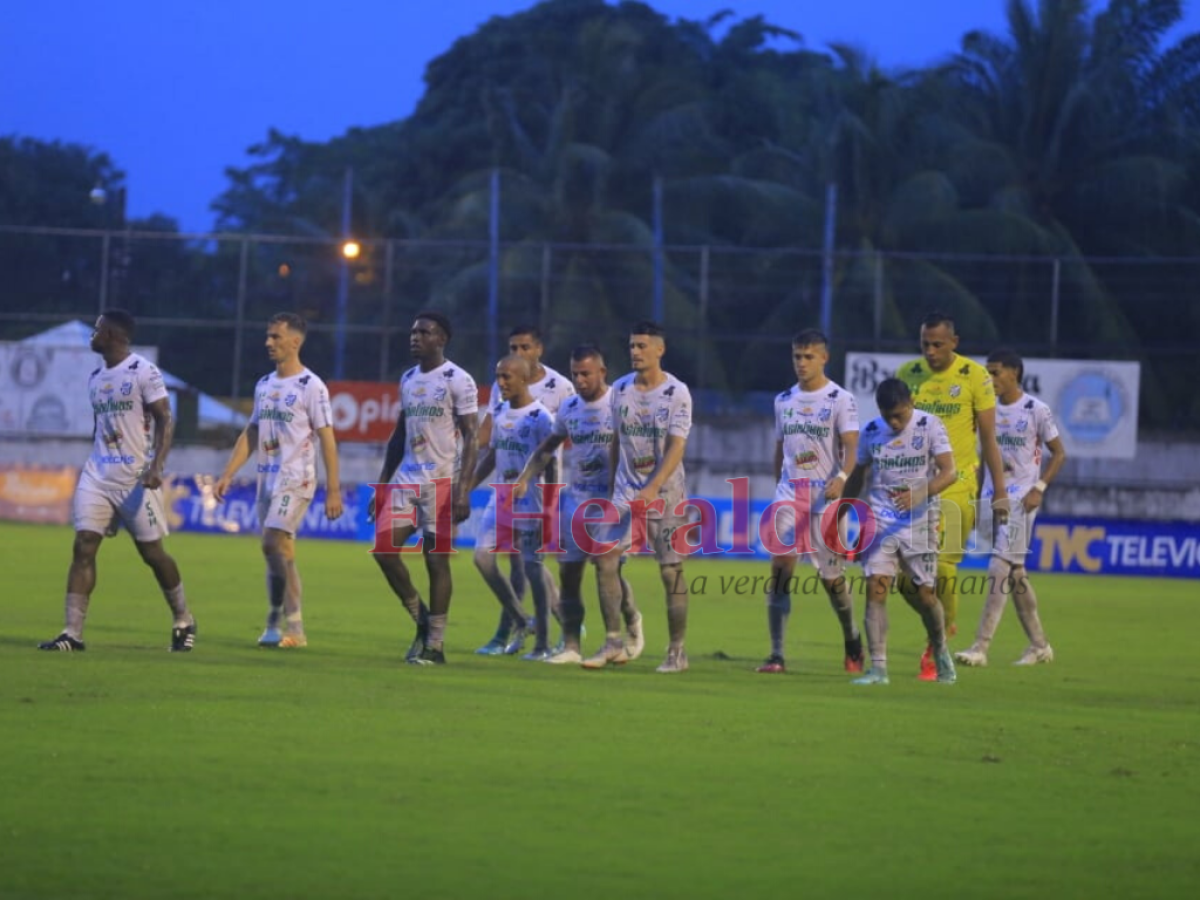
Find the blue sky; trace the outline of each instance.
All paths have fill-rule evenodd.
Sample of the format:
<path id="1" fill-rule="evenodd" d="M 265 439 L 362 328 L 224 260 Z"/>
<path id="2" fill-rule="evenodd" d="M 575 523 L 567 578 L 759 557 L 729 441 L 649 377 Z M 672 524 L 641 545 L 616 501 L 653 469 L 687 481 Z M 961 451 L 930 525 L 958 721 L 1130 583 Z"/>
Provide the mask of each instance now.
<path id="1" fill-rule="evenodd" d="M 0 133 L 84 143 L 108 152 L 127 174 L 130 215 L 163 212 L 178 219 L 186 231 L 208 230 L 214 221 L 208 205 L 225 188 L 224 168 L 246 163 L 245 148 L 261 139 L 270 127 L 311 140 L 325 140 L 355 126 L 369 126 L 405 117 L 420 97 L 425 64 L 490 17 L 530 8 L 531 0 L 446 0 L 435 4 L 385 0 L 348 0 L 339 4 L 268 0 L 61 0 L 55 4 L 17 0 L 5 5 L 5 25 L 0 30 Z M 772 23 L 799 31 L 810 48 L 841 40 L 864 47 L 886 66 L 919 65 L 953 52 L 961 35 L 972 28 L 1003 29 L 1003 0 L 821 0 L 653 0 L 650 5 L 670 17 L 702 18 L 728 7 L 742 17 L 761 13 Z M 1198 3 L 1188 2 L 1187 28 L 1200 31 Z"/>

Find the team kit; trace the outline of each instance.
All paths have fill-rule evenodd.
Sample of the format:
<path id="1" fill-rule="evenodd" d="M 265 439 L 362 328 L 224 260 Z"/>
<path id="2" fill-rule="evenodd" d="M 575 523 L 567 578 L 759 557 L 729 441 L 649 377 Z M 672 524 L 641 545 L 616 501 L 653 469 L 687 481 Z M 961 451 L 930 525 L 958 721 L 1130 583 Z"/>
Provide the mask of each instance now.
<path id="1" fill-rule="evenodd" d="M 399 380 L 399 412 L 375 487 L 375 563 L 415 626 L 407 663 L 445 665 L 445 632 L 452 594 L 453 527 L 470 517 L 470 492 L 485 485 L 492 494 L 480 522 L 472 561 L 498 604 L 496 632 L 474 653 L 592 669 L 623 665 L 640 657 L 646 644 L 643 617 L 622 567 L 631 552 L 655 557 L 667 611 L 668 647 L 657 673 L 687 671 L 688 556 L 707 545 L 711 519 L 688 517 L 699 503 L 686 497 L 684 459 L 694 405 L 687 385 L 663 368 L 667 336 L 656 322 L 638 322 L 628 333 L 629 372 L 610 383 L 603 351 L 590 343 L 573 348 L 568 376 L 545 365 L 537 328 L 514 327 L 483 411 L 474 379 L 445 355 L 454 333 L 449 319 L 437 311 L 418 312 L 409 333 L 413 366 Z M 1022 389 L 1023 362 L 1014 351 L 998 348 L 982 365 L 956 352 L 959 340 L 953 317 L 934 311 L 920 322 L 920 354 L 876 387 L 877 418 L 860 425 L 854 395 L 827 377 L 828 338 L 816 329 L 800 330 L 790 341 L 795 380 L 774 402 L 776 492 L 758 530 L 771 556 L 766 601 L 770 653 L 757 672 L 786 673 L 785 639 L 798 561 L 810 560 L 844 634 L 843 666 L 855 685 L 888 685 L 887 598 L 898 593 L 921 618 L 928 640 L 916 677 L 933 683 L 955 683 L 957 665 L 983 666 L 1009 598 L 1029 642 L 1017 666 L 1053 661 L 1025 561 L 1041 500 L 1066 458 L 1051 410 Z M 38 646 L 47 651 L 81 651 L 100 544 L 123 525 L 155 577 L 172 614 L 171 651 L 192 652 L 198 634 L 178 566 L 163 545 L 167 532 L 162 486 L 173 430 L 168 394 L 157 366 L 131 350 L 136 321 L 124 310 L 108 310 L 98 318 L 90 345 L 105 361 L 87 383 L 96 423 L 93 451 L 82 469 L 73 503 L 75 538 L 60 635 Z M 308 325 L 295 313 L 278 313 L 267 322 L 265 348 L 275 368 L 257 383 L 252 413 L 211 493 L 221 502 L 242 466 L 253 462 L 266 573 L 267 615 L 259 645 L 286 651 L 306 648 L 302 584 L 296 564 L 296 535 L 317 490 L 319 454 L 325 476 L 325 515 L 342 516 L 341 484 L 328 388 L 300 359 Z M 947 641 L 958 632 L 958 572 L 980 505 L 990 506 L 994 533 L 983 612 L 970 649 L 951 654 Z M 592 568 L 605 636 L 597 650 L 585 654 L 583 583 Z M 860 633 L 846 564 L 861 560 L 864 610 Z M 418 556 L 426 575 L 423 593 L 412 574 Z M 856 541 L 846 541 L 848 518 L 858 521 Z"/>

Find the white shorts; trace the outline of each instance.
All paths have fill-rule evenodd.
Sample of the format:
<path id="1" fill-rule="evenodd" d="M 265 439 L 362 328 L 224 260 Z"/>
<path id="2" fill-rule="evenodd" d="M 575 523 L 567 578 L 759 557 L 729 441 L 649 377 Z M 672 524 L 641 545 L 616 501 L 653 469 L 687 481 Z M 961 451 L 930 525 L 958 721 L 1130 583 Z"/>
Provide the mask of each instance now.
<path id="1" fill-rule="evenodd" d="M 391 491 L 391 505 L 392 515 L 405 517 L 394 521 L 398 527 L 407 527 L 414 512 L 415 530 L 418 533 L 436 534 L 438 521 L 437 494 L 435 485 L 431 482 L 420 483 L 419 492 L 411 489 Z M 442 503 L 446 504 L 442 514 L 445 518 L 445 527 L 448 534 L 453 527 L 453 504 L 452 491 L 443 489 Z M 404 483 L 394 481 L 393 484 Z"/>
<path id="2" fill-rule="evenodd" d="M 916 523 L 881 523 L 864 563 L 864 575 L 869 576 L 895 577 L 901 571 L 908 575 L 918 586 L 935 586 L 937 577 L 937 514 L 931 511 Z"/>
<path id="3" fill-rule="evenodd" d="M 561 495 L 560 544 L 563 552 L 559 556 L 560 562 L 584 562 L 596 559 L 595 555 L 587 553 L 576 540 L 572 528 L 572 519 L 580 508 L 590 499 L 608 499 L 603 497 L 591 498 L 582 498 L 571 496 L 565 492 Z M 597 543 L 604 539 L 606 526 L 597 523 L 582 525 L 588 536 Z M 599 519 L 602 515 L 602 508 L 597 504 L 592 504 L 585 507 L 580 519 Z"/>
<path id="4" fill-rule="evenodd" d="M 518 523 L 514 525 L 512 541 L 515 551 L 519 553 L 524 562 L 540 562 L 542 558 L 541 547 L 541 529 L 535 522 L 531 527 L 527 522 L 523 527 Z M 481 519 L 476 540 L 476 549 L 495 550 L 497 544 L 496 507 L 494 499 L 486 508 Z"/>
<path id="5" fill-rule="evenodd" d="M 835 580 L 844 574 L 846 559 L 829 547 L 825 538 L 823 514 L 828 506 L 822 497 L 820 503 L 814 504 L 808 512 L 807 521 L 808 542 L 800 542 L 800 548 L 816 567 L 822 580 Z M 784 546 L 796 547 L 795 523 L 798 512 L 795 506 L 787 505 L 779 508 L 775 515 L 775 534 Z M 774 501 L 795 499 L 791 484 L 777 486 Z M 838 529 L 845 547 L 845 516 Z M 797 551 L 791 551 L 783 555 L 797 556 Z"/>
<path id="6" fill-rule="evenodd" d="M 73 506 L 74 527 L 77 532 L 84 531 L 105 535 L 118 523 L 124 526 L 137 542 L 146 543 L 161 540 L 169 534 L 161 488 L 149 489 L 140 483 L 124 488 L 99 487 L 83 475 L 76 489 Z"/>
<path id="7" fill-rule="evenodd" d="M 1037 510 L 1027 511 L 1020 499 L 1013 499 L 1006 524 L 997 526 L 993 551 L 996 556 L 1014 565 L 1025 565 L 1030 551 L 1030 544 Z"/>
<path id="8" fill-rule="evenodd" d="M 621 518 L 617 524 L 596 527 L 594 532 L 600 540 L 607 542 L 616 541 L 619 549 L 624 553 L 646 546 L 650 547 L 660 565 L 671 565 L 683 563 L 684 556 L 673 547 L 672 537 L 677 530 L 688 523 L 687 517 L 672 514 L 677 502 L 667 502 L 665 506 L 666 514 L 659 516 L 648 515 L 634 520 L 630 506 L 615 504 Z"/>
<path id="9" fill-rule="evenodd" d="M 304 518 L 312 499 L 296 491 L 278 490 L 273 493 L 260 493 L 257 499 L 257 512 L 260 525 L 264 532 L 268 529 L 274 529 L 295 536 Z"/>

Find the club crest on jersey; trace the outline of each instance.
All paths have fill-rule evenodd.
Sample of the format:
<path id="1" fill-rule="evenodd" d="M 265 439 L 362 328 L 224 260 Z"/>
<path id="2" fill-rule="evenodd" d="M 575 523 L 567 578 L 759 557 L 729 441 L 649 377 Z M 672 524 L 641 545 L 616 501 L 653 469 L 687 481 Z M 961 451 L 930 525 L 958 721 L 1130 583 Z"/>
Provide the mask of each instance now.
<path id="1" fill-rule="evenodd" d="M 820 411 L 819 417 L 819 421 L 826 422 L 830 420 L 832 415 L 832 408 L 825 408 Z"/>
<path id="2" fill-rule="evenodd" d="M 669 414 L 669 410 L 664 407 L 657 410 L 655 416 L 659 422 L 664 423 L 668 420 Z"/>
<path id="3" fill-rule="evenodd" d="M 522 438 L 527 438 L 530 433 L 530 426 L 524 423 L 518 432 L 518 436 Z"/>
<path id="4" fill-rule="evenodd" d="M 120 392 L 123 396 L 128 396 L 132 393 L 133 385 L 131 382 L 127 382 L 121 385 Z"/>
<path id="5" fill-rule="evenodd" d="M 961 394 L 961 385 L 954 385 L 950 387 L 949 392 L 950 397 L 954 398 L 958 398 Z"/>
<path id="6" fill-rule="evenodd" d="M 923 448 L 924 444 L 924 436 L 920 435 L 916 435 L 912 440 L 912 448 L 919 451 Z"/>
<path id="7" fill-rule="evenodd" d="M 447 388 L 443 386 L 435 389 L 434 392 L 434 402 L 441 402 L 445 400 L 447 395 Z"/>
<path id="8" fill-rule="evenodd" d="M 291 393 L 286 396 L 284 401 L 286 406 L 290 407 L 293 406 L 298 396 L 295 393 Z"/>
<path id="9" fill-rule="evenodd" d="M 1017 422 L 1016 430 L 1019 432 L 1025 432 L 1029 424 L 1027 419 L 1022 419 Z"/>

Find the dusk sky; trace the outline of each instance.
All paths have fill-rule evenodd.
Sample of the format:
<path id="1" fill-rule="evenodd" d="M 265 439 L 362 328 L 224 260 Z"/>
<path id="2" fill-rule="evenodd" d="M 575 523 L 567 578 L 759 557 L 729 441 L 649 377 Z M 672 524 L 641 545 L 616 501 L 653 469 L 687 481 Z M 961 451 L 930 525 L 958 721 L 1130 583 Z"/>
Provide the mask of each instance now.
<path id="1" fill-rule="evenodd" d="M 530 0 L 449 0 L 439 3 L 362 0 L 322 4 L 259 0 L 137 0 L 34 2 L 22 0 L 5 5 L 5 25 L 0 31 L 0 134 L 84 143 L 109 154 L 127 174 L 130 216 L 161 212 L 176 218 L 185 231 L 208 231 L 215 219 L 208 206 L 226 186 L 224 167 L 246 164 L 245 148 L 263 138 L 270 127 L 311 140 L 326 140 L 354 126 L 370 126 L 402 118 L 412 111 L 423 90 L 422 74 L 428 61 L 492 16 L 510 14 L 536 5 Z M 955 51 L 960 35 L 973 28 L 1003 29 L 1003 0 L 841 0 L 835 3 L 794 0 L 656 0 L 648 4 L 668 16 L 702 19 L 725 7 L 744 17 L 761 13 L 772 23 L 801 32 L 807 47 L 817 49 L 832 41 L 851 42 L 871 52 L 885 66 L 922 65 Z M 1200 31 L 1200 4 L 1189 2 L 1186 29 Z"/>

